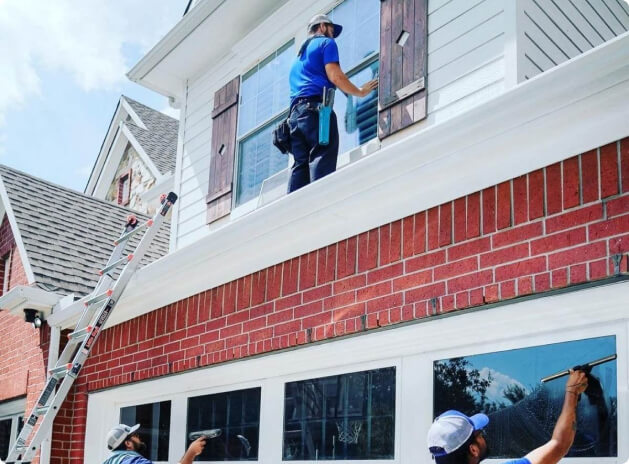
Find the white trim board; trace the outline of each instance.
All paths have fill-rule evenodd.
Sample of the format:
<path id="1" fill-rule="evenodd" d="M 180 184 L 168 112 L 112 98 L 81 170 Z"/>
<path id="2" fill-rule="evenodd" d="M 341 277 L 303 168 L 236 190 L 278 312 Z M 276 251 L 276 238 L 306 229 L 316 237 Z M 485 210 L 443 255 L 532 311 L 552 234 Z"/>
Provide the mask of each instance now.
<path id="1" fill-rule="evenodd" d="M 107 323 L 111 326 L 227 282 L 418 212 L 546 166 L 629 135 L 629 116 L 629 32 L 601 46 L 511 89 L 489 101 L 445 122 L 414 132 L 406 131 L 390 143 L 387 139 L 380 150 L 341 170 L 217 229 L 207 236 L 143 268 L 135 274 L 115 311 Z M 65 324 L 70 324 L 74 315 L 68 314 Z"/>
<path id="2" fill-rule="evenodd" d="M 119 407 L 172 399 L 171 432 L 177 436 L 171 439 L 171 461 L 183 452 L 186 397 L 257 386 L 262 386 L 260 463 L 281 462 L 281 442 L 283 422 L 283 395 L 285 382 L 320 377 L 381 367 L 396 366 L 396 438 L 395 459 L 384 462 L 405 463 L 432 463 L 424 444 L 426 434 L 432 420 L 432 364 L 435 359 L 526 347 L 615 334 L 618 354 L 617 369 L 619 406 L 618 415 L 618 437 L 627 436 L 629 429 L 629 383 L 628 378 L 629 348 L 628 342 L 629 318 L 626 308 L 629 281 L 495 307 L 491 309 L 399 327 L 392 329 L 237 361 L 101 391 L 89 394 L 85 462 L 101 462 L 105 456 L 101 444 L 108 429 L 117 423 Z M 566 462 L 578 462 L 584 464 L 624 462 L 629 456 L 629 442 L 618 439 L 619 459 L 567 459 Z"/>

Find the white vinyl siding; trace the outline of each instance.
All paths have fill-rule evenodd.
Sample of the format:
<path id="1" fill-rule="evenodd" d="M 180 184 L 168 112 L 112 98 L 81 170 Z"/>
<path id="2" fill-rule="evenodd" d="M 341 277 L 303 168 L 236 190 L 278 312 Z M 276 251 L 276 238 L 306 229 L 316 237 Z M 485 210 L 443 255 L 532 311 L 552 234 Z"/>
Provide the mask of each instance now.
<path id="1" fill-rule="evenodd" d="M 522 41 L 521 56 L 517 57 L 521 67 L 520 80 L 529 79 L 559 64 L 583 53 L 629 30 L 629 6 L 625 0 L 573 0 L 569 1 L 549 0 L 523 0 L 522 5 L 523 10 L 520 19 L 518 34 Z"/>

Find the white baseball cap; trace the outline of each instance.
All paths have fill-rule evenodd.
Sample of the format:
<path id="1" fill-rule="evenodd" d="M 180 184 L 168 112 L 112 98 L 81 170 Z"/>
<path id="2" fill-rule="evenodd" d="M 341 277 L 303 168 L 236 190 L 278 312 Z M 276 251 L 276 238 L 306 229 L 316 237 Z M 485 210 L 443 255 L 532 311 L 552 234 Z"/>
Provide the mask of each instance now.
<path id="1" fill-rule="evenodd" d="M 107 435 L 107 447 L 111 450 L 116 448 L 131 434 L 141 427 L 139 423 L 131 427 L 127 425 L 123 424 L 119 424 L 110 430 Z"/>
<path id="2" fill-rule="evenodd" d="M 453 452 L 460 448 L 472 435 L 474 431 L 480 430 L 487 426 L 489 419 L 485 414 L 476 414 L 470 417 L 456 410 L 449 410 L 437 417 L 429 429 L 427 441 L 429 450 L 434 457 L 444 456 Z"/>
<path id="3" fill-rule="evenodd" d="M 343 28 L 341 25 L 333 23 L 331 19 L 327 15 L 323 14 L 318 14 L 311 18 L 308 24 L 308 33 L 312 26 L 318 24 L 324 23 L 333 25 L 334 28 L 333 37 L 336 38 L 341 34 Z"/>

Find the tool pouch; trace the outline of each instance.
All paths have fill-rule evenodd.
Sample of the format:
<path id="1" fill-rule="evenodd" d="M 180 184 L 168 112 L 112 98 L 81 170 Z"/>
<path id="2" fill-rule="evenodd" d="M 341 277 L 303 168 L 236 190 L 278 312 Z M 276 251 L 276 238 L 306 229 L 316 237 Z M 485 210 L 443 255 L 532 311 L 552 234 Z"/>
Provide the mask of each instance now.
<path id="1" fill-rule="evenodd" d="M 284 154 L 288 153 L 290 150 L 290 128 L 287 119 L 283 119 L 280 123 L 273 131 L 273 145 L 278 148 L 279 151 Z"/>
<path id="2" fill-rule="evenodd" d="M 330 121 L 332 108 L 330 106 L 320 105 L 319 108 L 319 138 L 318 136 L 319 145 L 329 145 L 330 127 Z"/>

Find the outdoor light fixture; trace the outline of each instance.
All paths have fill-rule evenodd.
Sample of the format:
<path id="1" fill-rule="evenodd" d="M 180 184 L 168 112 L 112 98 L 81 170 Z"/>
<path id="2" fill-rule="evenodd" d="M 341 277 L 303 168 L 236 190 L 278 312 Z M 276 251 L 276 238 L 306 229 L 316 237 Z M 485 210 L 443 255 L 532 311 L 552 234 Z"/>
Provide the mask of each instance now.
<path id="1" fill-rule="evenodd" d="M 24 315 L 25 322 L 30 322 L 34 328 L 38 329 L 41 328 L 43 322 L 42 318 L 40 314 L 37 310 L 33 309 L 29 309 L 27 307 L 24 311 L 25 317 Z"/>

